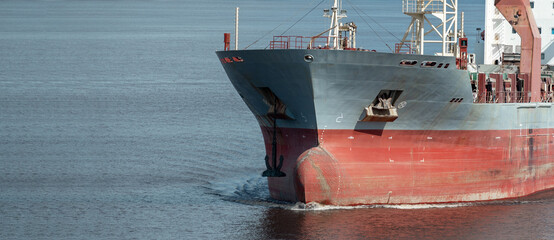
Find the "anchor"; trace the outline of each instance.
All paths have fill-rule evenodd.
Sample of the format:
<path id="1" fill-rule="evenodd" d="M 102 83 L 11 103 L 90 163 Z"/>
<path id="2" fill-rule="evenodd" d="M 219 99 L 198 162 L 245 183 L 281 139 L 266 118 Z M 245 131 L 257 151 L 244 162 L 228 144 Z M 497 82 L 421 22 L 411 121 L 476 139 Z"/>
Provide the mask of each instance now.
<path id="1" fill-rule="evenodd" d="M 263 177 L 285 177 L 286 175 L 285 173 L 281 171 L 282 166 L 284 159 L 284 158 L 281 154 L 279 158 L 279 163 L 277 166 L 277 150 L 276 135 L 277 131 L 276 126 L 276 119 L 274 116 L 273 121 L 273 130 L 272 151 L 272 155 L 273 169 L 271 166 L 269 162 L 269 158 L 266 154 L 265 159 L 266 169 L 262 174 Z M 276 102 L 275 100 L 275 104 L 276 106 Z"/>

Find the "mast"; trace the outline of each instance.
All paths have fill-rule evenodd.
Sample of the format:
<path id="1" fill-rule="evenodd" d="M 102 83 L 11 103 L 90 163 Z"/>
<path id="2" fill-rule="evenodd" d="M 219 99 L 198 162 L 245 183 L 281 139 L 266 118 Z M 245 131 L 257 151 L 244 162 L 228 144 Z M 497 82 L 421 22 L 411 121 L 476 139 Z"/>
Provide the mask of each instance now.
<path id="1" fill-rule="evenodd" d="M 331 18 L 331 21 L 329 29 L 329 37 L 328 42 L 329 46 L 333 49 L 341 49 L 340 40 L 340 19 L 345 18 L 346 16 L 346 10 L 342 10 L 341 8 L 342 4 L 342 0 L 334 0 L 334 3 L 331 9 L 331 15 L 329 15 L 329 11 L 328 9 L 324 10 L 324 17 L 328 17 Z"/>
<path id="2" fill-rule="evenodd" d="M 338 9 L 337 4 L 337 0 L 335 0 L 332 9 L 331 24 L 330 29 L 332 29 L 329 34 L 329 39 L 333 39 L 333 48 L 336 49 L 338 45 L 338 16 L 337 11 Z"/>
<path id="3" fill-rule="evenodd" d="M 412 17 L 411 22 L 402 39 L 400 45 L 409 44 L 411 49 L 414 49 L 416 54 L 424 54 L 424 44 L 427 43 L 441 44 L 441 52 L 436 54 L 443 56 L 454 56 L 456 52 L 456 45 L 458 37 L 457 21 L 458 15 L 457 16 L 458 0 L 404 0 L 402 5 L 403 13 Z M 431 29 L 425 30 L 427 24 Z M 411 40 L 407 39 L 411 34 Z M 426 17 L 431 15 L 433 18 Z"/>

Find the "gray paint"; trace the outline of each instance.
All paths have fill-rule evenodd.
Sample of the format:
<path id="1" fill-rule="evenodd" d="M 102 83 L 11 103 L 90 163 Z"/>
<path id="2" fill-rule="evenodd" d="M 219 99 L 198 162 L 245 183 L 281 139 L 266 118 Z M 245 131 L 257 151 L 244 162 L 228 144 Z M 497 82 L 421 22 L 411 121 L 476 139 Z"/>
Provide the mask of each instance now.
<path id="1" fill-rule="evenodd" d="M 238 51 L 217 51 L 219 58 L 240 56 L 245 62 L 224 63 L 223 65 L 232 83 L 255 115 L 264 115 L 268 108 L 261 96 L 252 86 L 261 87 L 269 87 L 287 106 L 295 120 L 279 120 L 278 125 L 282 127 L 318 129 L 355 129 L 359 130 L 372 129 L 401 130 L 502 130 L 528 128 L 551 128 L 551 103 L 532 103 L 474 104 L 468 72 L 464 70 L 457 70 L 454 57 L 397 54 L 359 51 L 309 50 L 242 50 Z M 368 122 L 360 122 L 363 111 L 382 89 L 404 90 L 396 103 L 405 102 L 406 106 L 398 110 L 399 118 L 393 122 L 386 123 Z M 419 65 L 424 61 L 433 61 L 440 63 L 449 64 L 449 68 L 423 67 Z M 400 66 L 401 60 L 418 60 L 415 66 Z M 464 98 L 462 103 L 450 103 L 451 98 Z M 313 55 L 313 62 L 303 61 L 306 54 Z M 266 121 L 262 121 L 262 125 L 271 125 Z M 524 111 L 517 110 L 521 108 L 529 109 Z"/>

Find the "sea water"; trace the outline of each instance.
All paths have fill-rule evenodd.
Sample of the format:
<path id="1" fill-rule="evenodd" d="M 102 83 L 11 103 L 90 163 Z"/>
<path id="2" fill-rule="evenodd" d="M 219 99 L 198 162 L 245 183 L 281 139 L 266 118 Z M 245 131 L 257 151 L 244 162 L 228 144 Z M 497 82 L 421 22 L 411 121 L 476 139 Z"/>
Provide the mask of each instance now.
<path id="1" fill-rule="evenodd" d="M 321 17 L 323 8 L 329 8 L 329 1 L 258 0 L 230 1 L 68 1 L 0 1 L 0 239 L 365 239 L 369 238 L 490 239 L 554 239 L 554 196 L 525 201 L 511 201 L 482 204 L 457 204 L 339 207 L 273 201 L 269 196 L 266 179 L 261 177 L 265 153 L 261 133 L 256 121 L 229 82 L 214 52 L 223 48 L 223 33 L 234 30 L 234 7 L 240 7 L 240 48 L 265 48 L 273 35 L 315 35 L 328 28 L 328 20 Z M 358 47 L 386 52 L 401 38 L 410 19 L 401 13 L 400 1 L 373 1 L 352 0 L 343 2 L 350 19 L 358 24 Z M 460 1 L 471 45 L 475 40 L 474 28 L 483 27 L 484 12 L 482 1 Z M 350 5 L 355 5 L 364 19 L 357 15 Z"/>

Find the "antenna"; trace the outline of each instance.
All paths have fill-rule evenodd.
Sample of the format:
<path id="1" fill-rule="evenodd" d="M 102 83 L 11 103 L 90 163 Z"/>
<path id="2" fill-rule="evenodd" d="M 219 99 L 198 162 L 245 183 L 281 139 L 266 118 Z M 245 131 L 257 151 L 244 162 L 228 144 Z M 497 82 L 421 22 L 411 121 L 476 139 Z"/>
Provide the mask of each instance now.
<path id="1" fill-rule="evenodd" d="M 235 50 L 238 50 L 238 32 L 239 30 L 238 31 L 239 11 L 239 7 L 236 7 L 235 18 Z"/>

